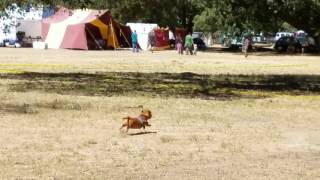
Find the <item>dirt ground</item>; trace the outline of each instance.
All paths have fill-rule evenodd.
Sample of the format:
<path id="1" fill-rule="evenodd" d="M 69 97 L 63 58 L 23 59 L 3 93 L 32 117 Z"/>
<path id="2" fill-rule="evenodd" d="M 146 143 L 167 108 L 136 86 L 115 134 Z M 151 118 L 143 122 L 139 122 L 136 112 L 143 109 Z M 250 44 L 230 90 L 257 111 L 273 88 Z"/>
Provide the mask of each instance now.
<path id="1" fill-rule="evenodd" d="M 127 51 L 88 51 L 9 49 L 0 49 L 0 179 L 168 179 L 186 180 L 205 179 L 255 179 L 295 179 L 299 180 L 320 179 L 320 92 L 315 87 L 319 87 L 320 56 L 299 55 L 289 56 L 262 52 L 253 54 L 246 60 L 241 54 L 216 52 L 200 53 L 196 56 L 179 56 L 173 51 L 134 54 Z M 214 94 L 203 93 L 198 96 L 177 96 L 182 92 L 180 86 L 189 85 L 190 79 L 173 80 L 186 72 L 201 75 L 210 75 L 214 77 L 222 75 L 248 75 L 256 77 L 262 75 L 266 78 L 276 75 L 283 75 L 293 77 L 307 84 L 312 93 L 300 86 L 285 91 L 265 89 L 259 86 L 255 89 L 244 89 L 232 86 L 232 90 L 239 94 L 225 98 L 216 98 Z M 123 116 L 139 114 L 140 104 L 151 109 L 154 117 L 149 122 L 153 125 L 145 130 L 131 130 L 126 134 L 119 131 Z M 147 90 L 131 93 L 122 88 L 122 93 L 115 93 L 123 82 L 129 81 L 130 88 L 135 89 L 147 81 L 138 74 L 134 74 L 133 80 L 138 77 L 136 84 L 131 81 L 128 73 L 140 73 L 154 79 L 156 73 L 168 73 L 160 76 L 164 81 L 153 79 L 151 85 L 144 87 L 159 86 L 156 93 L 150 94 Z M 113 81 L 95 81 L 89 78 L 94 74 L 114 76 Z M 197 76 L 202 81 L 212 83 L 211 77 Z M 97 86 L 96 83 L 107 84 L 112 82 L 110 86 Z M 263 83 L 270 83 L 273 87 L 278 85 L 268 81 L 263 79 Z M 172 91 L 166 88 L 167 82 L 176 83 L 169 86 Z M 157 95 L 158 90 L 165 93 Z M 95 88 L 83 88 L 90 85 Z M 310 77 L 304 82 L 304 77 Z M 237 80 L 230 80 L 227 84 Z"/>
<path id="2" fill-rule="evenodd" d="M 190 72 L 202 74 L 307 74 L 309 75 L 320 74 L 320 56 L 303 55 L 299 54 L 291 55 L 281 55 L 270 52 L 253 53 L 246 59 L 239 53 L 227 53 L 219 52 L 213 53 L 209 52 L 205 53 L 199 52 L 197 56 L 180 56 L 173 51 L 164 51 L 152 53 L 146 52 L 134 54 L 129 51 L 82 51 L 60 50 L 10 49 L 2 48 L 0 51 L 0 72 L 18 72 L 22 71 L 43 72 L 85 72 L 89 73 L 102 72 L 142 72 L 146 73 L 163 72 L 173 73 Z"/>

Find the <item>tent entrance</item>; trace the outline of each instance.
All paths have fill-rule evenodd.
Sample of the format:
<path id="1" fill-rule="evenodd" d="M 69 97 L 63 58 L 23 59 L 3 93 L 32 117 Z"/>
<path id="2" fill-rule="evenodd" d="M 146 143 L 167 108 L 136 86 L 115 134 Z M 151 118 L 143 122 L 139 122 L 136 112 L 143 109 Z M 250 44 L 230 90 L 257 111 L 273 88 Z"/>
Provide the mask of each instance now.
<path id="1" fill-rule="evenodd" d="M 111 49 L 115 49 L 125 47 L 130 47 L 131 30 L 123 26 L 115 21 L 110 14 L 109 10 L 70 10 L 71 16 L 69 12 L 67 15 L 61 15 L 57 13 L 51 17 L 47 18 L 42 21 L 42 36 L 49 45 L 49 48 L 60 49 L 58 48 L 69 49 L 81 49 L 86 50 L 91 49 L 96 50 Z"/>
<path id="2" fill-rule="evenodd" d="M 86 24 L 88 25 L 85 25 L 85 30 L 86 34 L 87 42 L 88 49 L 97 50 L 102 50 L 107 49 L 106 45 L 106 41 L 102 36 L 100 32 L 99 28 L 96 27 L 90 24 Z"/>

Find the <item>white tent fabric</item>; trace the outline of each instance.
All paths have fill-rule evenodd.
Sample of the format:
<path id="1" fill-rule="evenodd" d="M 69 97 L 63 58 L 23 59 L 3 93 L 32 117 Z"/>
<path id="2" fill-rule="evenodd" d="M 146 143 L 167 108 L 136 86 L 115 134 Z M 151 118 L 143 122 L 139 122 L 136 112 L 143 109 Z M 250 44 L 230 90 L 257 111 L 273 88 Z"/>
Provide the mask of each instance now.
<path id="1" fill-rule="evenodd" d="M 12 40 L 16 40 L 17 25 L 19 21 L 23 19 L 28 20 L 38 20 L 42 19 L 43 8 L 39 7 L 32 7 L 27 11 L 26 9 L 22 9 L 15 4 L 12 4 L 12 5 L 5 9 L 5 11 L 8 16 L 4 16 L 0 18 L 0 41 L 7 40 L 5 39 Z"/>
<path id="2" fill-rule="evenodd" d="M 129 26 L 132 32 L 136 31 L 138 36 L 138 42 L 142 50 L 147 50 L 148 48 L 148 36 L 149 32 L 156 28 L 158 28 L 158 25 L 156 24 L 137 23 L 136 23 L 128 23 L 125 25 Z"/>
<path id="3" fill-rule="evenodd" d="M 69 25 L 77 24 L 81 22 L 87 18 L 91 12 L 90 10 L 76 10 L 73 15 L 61 22 L 53 24 L 51 24 L 47 37 L 45 41 L 48 45 L 48 48 L 55 49 L 59 49 L 64 37 L 63 35 L 65 34 L 66 30 Z"/>
<path id="4" fill-rule="evenodd" d="M 20 20 L 18 24 L 17 31 L 18 32 L 20 31 L 25 32 L 25 37 L 29 37 L 34 38 L 41 37 L 41 20 Z"/>

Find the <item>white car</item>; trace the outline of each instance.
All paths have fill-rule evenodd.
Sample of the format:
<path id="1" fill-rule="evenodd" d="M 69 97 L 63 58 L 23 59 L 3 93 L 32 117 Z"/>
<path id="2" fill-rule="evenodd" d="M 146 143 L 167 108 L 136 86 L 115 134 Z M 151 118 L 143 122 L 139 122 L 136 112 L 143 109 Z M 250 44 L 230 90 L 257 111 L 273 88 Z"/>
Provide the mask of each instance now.
<path id="1" fill-rule="evenodd" d="M 294 36 L 294 34 L 290 32 L 279 32 L 277 33 L 276 34 L 276 35 L 274 39 L 274 42 L 278 41 L 281 37 L 290 37 Z"/>

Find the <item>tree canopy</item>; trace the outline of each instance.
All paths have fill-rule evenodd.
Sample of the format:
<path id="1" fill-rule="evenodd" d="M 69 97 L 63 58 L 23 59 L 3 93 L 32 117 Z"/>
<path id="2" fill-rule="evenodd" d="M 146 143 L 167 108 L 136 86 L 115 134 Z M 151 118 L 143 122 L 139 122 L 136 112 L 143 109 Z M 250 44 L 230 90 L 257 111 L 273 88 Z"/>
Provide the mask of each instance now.
<path id="1" fill-rule="evenodd" d="M 248 30 L 259 32 L 261 31 L 268 32 L 277 32 L 282 26 L 285 23 L 298 29 L 302 29 L 315 36 L 319 36 L 320 32 L 320 0 L 227 0 L 138 0 L 116 0 L 118 1 L 110 0 L 0 0 L 0 8 L 3 9 L 8 5 L 12 3 L 17 3 L 22 6 L 27 4 L 60 5 L 75 8 L 92 8 L 99 9 L 106 8 L 111 9 L 114 16 L 122 22 L 152 22 L 157 23 L 163 26 L 167 25 L 171 27 L 179 26 L 204 31 L 225 31 L 242 32 Z"/>
<path id="2" fill-rule="evenodd" d="M 320 0 L 258 0 L 260 1 L 252 0 L 227 0 L 221 1 L 217 0 L 213 0 L 201 13 L 195 17 L 195 28 L 209 30 L 216 30 L 218 29 L 227 31 L 231 29 L 241 31 L 247 29 L 259 31 L 278 31 L 281 25 L 285 22 L 298 29 L 302 29 L 310 33 L 315 35 L 319 34 L 320 26 Z"/>

